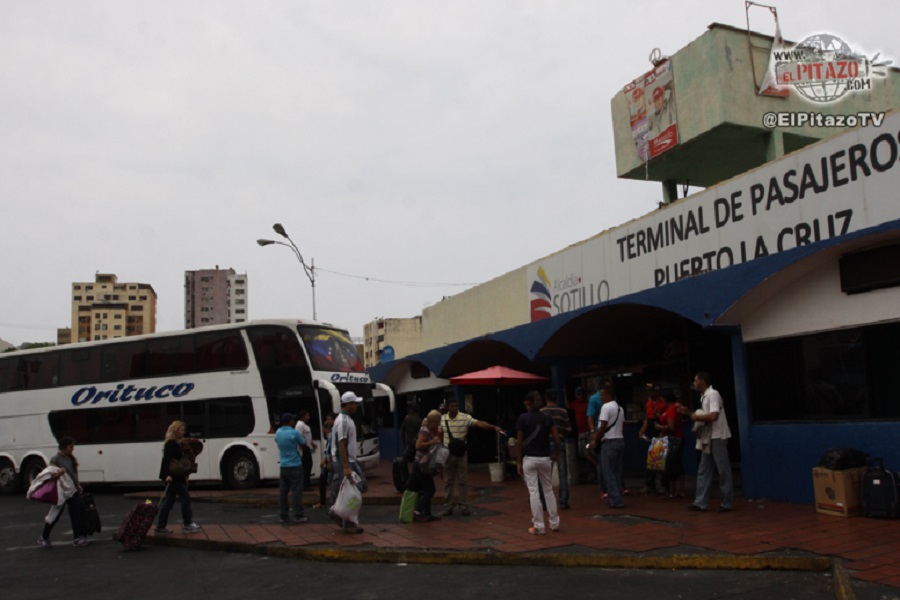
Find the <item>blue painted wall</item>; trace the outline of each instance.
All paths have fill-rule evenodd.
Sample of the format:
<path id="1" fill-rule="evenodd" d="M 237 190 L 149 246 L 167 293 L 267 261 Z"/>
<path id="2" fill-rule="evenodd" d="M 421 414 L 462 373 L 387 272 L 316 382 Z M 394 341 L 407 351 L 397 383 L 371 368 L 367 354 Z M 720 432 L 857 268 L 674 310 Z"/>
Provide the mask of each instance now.
<path id="1" fill-rule="evenodd" d="M 900 422 L 865 422 L 861 423 L 814 423 L 755 425 L 750 426 L 750 453 L 743 456 L 743 471 L 753 475 L 753 497 L 781 501 L 810 504 L 814 502 L 812 472 L 826 449 L 838 447 L 851 447 L 884 459 L 886 466 L 893 470 L 900 470 Z"/>

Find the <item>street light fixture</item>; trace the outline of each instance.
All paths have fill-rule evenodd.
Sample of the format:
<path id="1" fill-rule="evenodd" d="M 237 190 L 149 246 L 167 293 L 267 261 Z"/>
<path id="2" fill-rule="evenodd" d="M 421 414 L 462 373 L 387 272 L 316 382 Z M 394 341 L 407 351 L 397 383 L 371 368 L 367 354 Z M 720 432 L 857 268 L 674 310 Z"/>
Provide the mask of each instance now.
<path id="1" fill-rule="evenodd" d="M 260 246 L 266 246 L 274 244 L 281 245 L 290 248 L 295 254 L 311 284 L 312 290 L 312 305 L 313 319 L 317 321 L 316 306 L 315 283 L 315 274 L 314 259 L 311 259 L 310 265 L 306 264 L 298 248 L 288 235 L 283 227 L 279 222 L 273 225 L 274 231 L 289 241 L 290 244 L 278 241 L 265 239 L 258 239 L 256 243 Z"/>

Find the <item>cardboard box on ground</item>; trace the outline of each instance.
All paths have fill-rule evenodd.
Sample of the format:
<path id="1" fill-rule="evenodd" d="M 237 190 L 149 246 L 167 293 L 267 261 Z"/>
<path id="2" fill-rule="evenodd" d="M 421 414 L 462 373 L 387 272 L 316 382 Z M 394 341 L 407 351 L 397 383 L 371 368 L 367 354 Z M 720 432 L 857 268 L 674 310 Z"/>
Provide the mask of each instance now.
<path id="1" fill-rule="evenodd" d="M 823 514 L 846 517 L 854 516 L 860 514 L 862 509 L 861 498 L 862 475 L 867 471 L 865 467 L 842 470 L 833 470 L 817 466 L 813 471 L 813 477 L 816 511 Z"/>

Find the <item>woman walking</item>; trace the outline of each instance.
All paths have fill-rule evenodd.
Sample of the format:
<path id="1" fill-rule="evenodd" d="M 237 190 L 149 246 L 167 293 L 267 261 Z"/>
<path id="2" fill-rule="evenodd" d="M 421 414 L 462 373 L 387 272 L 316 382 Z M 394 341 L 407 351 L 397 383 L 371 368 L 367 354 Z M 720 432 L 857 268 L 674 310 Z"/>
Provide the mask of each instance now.
<path id="1" fill-rule="evenodd" d="M 66 474 L 70 477 L 74 486 L 74 493 L 61 505 L 54 505 L 46 517 L 43 532 L 37 543 L 43 548 L 51 549 L 50 535 L 54 526 L 61 516 L 64 507 L 68 507 L 73 533 L 73 545 L 79 547 L 86 546 L 90 543 L 86 537 L 83 515 L 82 489 L 78 477 L 78 462 L 74 455 L 75 440 L 67 435 L 59 439 L 58 453 L 49 460 L 50 465 L 60 468 L 52 476 L 55 481 Z"/>
<path id="2" fill-rule="evenodd" d="M 166 483 L 165 495 L 160 505 L 157 526 L 155 530 L 155 534 L 169 534 L 173 531 L 167 528 L 168 516 L 174 505 L 176 496 L 180 497 L 183 523 L 182 529 L 183 533 L 194 533 L 200 530 L 200 526 L 193 522 L 191 502 L 188 490 L 188 474 L 173 469 L 173 461 L 181 461 L 186 455 L 183 444 L 187 446 L 195 457 L 202 449 L 202 443 L 185 437 L 185 424 L 181 421 L 173 421 L 166 432 L 159 477 Z"/>

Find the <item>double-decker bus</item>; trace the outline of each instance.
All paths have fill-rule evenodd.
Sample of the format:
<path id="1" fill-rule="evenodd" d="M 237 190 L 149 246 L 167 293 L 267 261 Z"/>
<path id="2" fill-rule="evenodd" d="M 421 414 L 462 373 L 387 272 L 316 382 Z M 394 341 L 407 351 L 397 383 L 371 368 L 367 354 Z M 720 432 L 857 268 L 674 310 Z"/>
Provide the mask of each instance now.
<path id="1" fill-rule="evenodd" d="M 356 414 L 360 462 L 365 466 L 379 461 L 376 405 L 393 412 L 395 396 L 387 385 L 372 383 L 347 332 L 316 321 L 266 320 L 0 354 L 0 493 L 9 493 L 27 486 L 57 451 L 58 438 L 71 435 L 76 441 L 80 480 L 85 483 L 147 482 L 158 479 L 164 433 L 173 420 L 185 421 L 188 435 L 205 442 L 193 480 L 220 481 L 232 489 L 247 489 L 279 476 L 279 454 L 273 436 L 280 414 L 307 409 L 313 415 L 310 424 L 318 449 L 313 456 L 313 477 L 318 476 L 324 443 L 321 425 L 326 414 L 340 411 L 340 394 L 351 390 L 365 400 Z"/>

